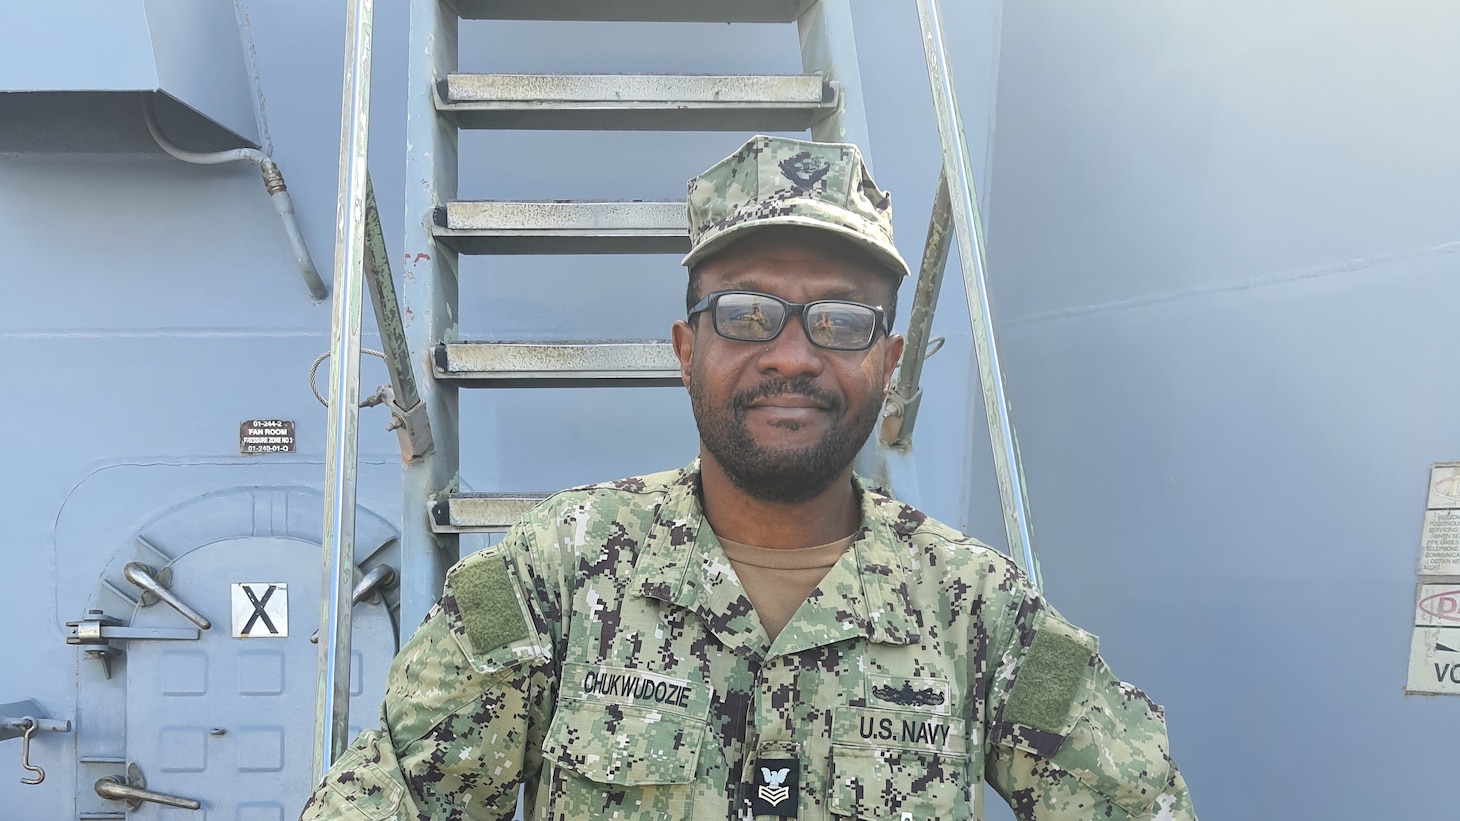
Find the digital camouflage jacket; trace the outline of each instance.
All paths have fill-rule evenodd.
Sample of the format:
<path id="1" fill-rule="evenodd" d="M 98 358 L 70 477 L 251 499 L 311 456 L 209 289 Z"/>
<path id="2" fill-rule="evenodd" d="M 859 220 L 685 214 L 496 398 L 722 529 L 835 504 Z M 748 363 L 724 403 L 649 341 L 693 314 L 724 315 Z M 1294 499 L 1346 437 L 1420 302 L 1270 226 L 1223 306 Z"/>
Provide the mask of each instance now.
<path id="1" fill-rule="evenodd" d="M 525 819 L 959 819 L 982 819 L 985 780 L 1025 819 L 1152 819 L 1194 821 L 1189 795 L 1169 756 L 1163 711 L 1139 690 L 1117 679 L 1097 653 L 1097 638 L 1063 621 L 1004 556 L 886 496 L 860 488 L 863 522 L 854 542 L 773 642 L 769 641 L 703 514 L 696 463 L 686 469 L 561 492 L 531 511 L 500 545 L 466 558 L 451 571 L 443 596 L 391 666 L 380 729 L 361 733 L 306 804 L 303 819 L 510 819 L 523 784 Z"/>

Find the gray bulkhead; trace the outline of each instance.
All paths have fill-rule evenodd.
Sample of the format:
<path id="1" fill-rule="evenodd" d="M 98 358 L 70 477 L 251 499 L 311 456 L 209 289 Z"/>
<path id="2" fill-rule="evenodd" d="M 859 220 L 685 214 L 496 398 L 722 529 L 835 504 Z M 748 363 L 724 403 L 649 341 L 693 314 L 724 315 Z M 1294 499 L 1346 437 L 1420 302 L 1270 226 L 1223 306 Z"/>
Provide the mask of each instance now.
<path id="1" fill-rule="evenodd" d="M 1454 4 L 1295 0 L 1203 4 L 946 1 L 967 132 L 981 155 L 992 295 L 1048 595 L 1069 618 L 1099 634 L 1111 665 L 1167 707 L 1173 745 L 1203 819 L 1450 818 L 1460 700 L 1403 695 L 1426 474 L 1430 462 L 1459 459 L 1456 306 L 1459 302 L 1460 134 Z M 94 795 L 92 782 L 135 760 L 153 789 L 203 799 L 211 817 L 274 819 L 296 814 L 308 782 L 325 414 L 307 388 L 309 363 L 328 347 L 328 306 L 311 304 L 254 168 L 188 166 L 145 147 L 63 152 L 37 148 L 0 155 L 0 356 L 10 394 L 0 415 L 6 596 L 0 596 L 0 704 L 31 699 L 74 732 L 37 734 L 30 758 L 48 771 L 42 785 L 21 785 L 19 739 L 0 742 L 0 817 L 31 821 L 122 810 Z M 696 440 L 681 390 L 462 392 L 462 489 L 481 491 L 547 490 L 683 464 Z M 682 309 L 683 272 L 670 256 L 462 257 L 462 339 L 659 338 Z M 245 135 L 269 148 L 285 174 L 314 260 L 328 272 L 332 247 L 344 5 L 237 1 L 250 46 L 264 129 Z M 462 195 L 501 198 L 679 198 L 686 178 L 738 145 L 740 134 L 461 132 Z M 463 23 L 462 70 L 541 72 L 799 72 L 793 27 L 764 26 Z M 939 161 L 912 4 L 852 0 L 877 182 L 896 193 L 898 244 L 918 258 Z M 1002 530 L 958 277 L 948 276 L 935 327 L 949 342 L 928 364 L 916 446 L 923 508 L 997 546 Z M 371 170 L 394 263 L 403 229 L 407 4 L 377 3 Z M 196 638 L 126 640 L 108 680 L 99 661 L 66 642 L 67 626 L 97 608 L 137 629 L 185 632 L 193 626 L 165 605 L 132 606 L 126 563 L 173 564 L 173 591 L 214 623 Z M 396 564 L 401 468 L 380 408 L 361 411 L 360 563 Z M 360 684 L 350 723 L 369 726 L 394 640 L 388 599 L 355 608 Z M 288 583 L 288 638 L 232 639 L 231 583 Z M 240 456 L 239 424 L 250 419 L 294 420 L 298 453 Z M 77 25 L 69 54 L 93 71 L 120 59 L 104 27 Z M 0 45 L 15 41 L 33 1 L 5 0 Z M 363 385 L 388 381 L 379 360 L 365 359 Z M 144 804 L 137 818 L 193 817 Z M 367 347 L 379 347 L 367 310 Z"/>

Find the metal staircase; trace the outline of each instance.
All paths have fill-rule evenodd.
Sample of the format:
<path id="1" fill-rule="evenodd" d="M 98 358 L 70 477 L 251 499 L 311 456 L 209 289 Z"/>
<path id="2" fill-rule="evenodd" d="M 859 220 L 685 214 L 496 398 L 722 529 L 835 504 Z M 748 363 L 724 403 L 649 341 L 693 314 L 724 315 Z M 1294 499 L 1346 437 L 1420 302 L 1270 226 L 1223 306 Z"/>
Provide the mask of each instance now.
<path id="1" fill-rule="evenodd" d="M 433 378 L 423 390 L 436 438 L 436 451 L 412 467 L 407 499 L 421 500 L 431 514 L 406 525 L 404 552 L 435 559 L 404 570 L 439 580 L 454 551 L 456 533 L 505 530 L 540 496 L 457 493 L 456 391 L 463 388 L 678 386 L 679 366 L 666 341 L 610 340 L 539 342 L 471 342 L 454 340 L 457 260 L 462 254 L 684 254 L 689 248 L 683 202 L 602 202 L 467 201 L 457 199 L 456 145 L 458 129 L 686 130 L 743 132 L 809 130 L 815 139 L 867 142 L 849 0 L 658 0 L 558 0 L 551 2 L 413 0 L 407 139 L 414 148 L 406 179 L 432 181 L 407 192 L 407 259 L 418 259 L 402 292 L 407 304 L 431 306 L 434 311 L 409 329 L 412 350 L 429 350 Z M 457 71 L 456 41 L 460 20 L 527 20 L 796 23 L 805 74 L 785 76 L 467 74 Z M 403 601 L 402 624 L 415 623 L 431 604 L 431 595 Z"/>
<path id="2" fill-rule="evenodd" d="M 339 256 L 354 215 L 346 212 L 347 192 L 363 188 L 363 262 L 383 335 L 397 395 L 404 461 L 400 623 L 404 632 L 419 623 L 437 597 L 448 566 L 458 558 L 458 534 L 504 531 L 543 496 L 535 494 L 460 493 L 458 390 L 465 388 L 678 386 L 679 366 L 666 340 L 463 341 L 457 338 L 460 255 L 686 253 L 689 243 L 683 202 L 462 200 L 458 198 L 458 133 L 463 129 L 719 131 L 742 132 L 809 130 L 812 139 L 869 145 L 849 0 L 411 0 L 407 125 L 405 267 L 399 288 L 405 317 L 389 293 L 391 277 L 367 182 L 348 189 L 342 160 Z M 937 28 L 937 0 L 918 0 L 944 151 L 944 169 L 909 321 L 908 342 L 881 429 L 859 456 L 858 470 L 905 498 L 916 496 L 910 441 L 921 393 L 918 382 L 952 231 L 956 226 L 986 403 L 996 403 L 989 420 L 1011 548 L 1032 568 L 1022 490 L 983 291 L 982 244 L 962 140 Z M 462 20 L 768 23 L 796 24 L 804 73 L 786 76 L 468 74 L 458 71 L 458 31 Z M 322 675 L 316 768 L 321 770 L 343 750 L 340 679 Z M 348 647 L 348 573 L 331 564 L 325 580 L 338 588 L 330 609 L 344 624 L 322 633 L 321 664 L 340 672 Z M 354 0 L 364 13 L 364 57 L 347 47 L 347 95 L 358 94 L 360 66 L 368 85 L 370 0 Z M 349 309 L 336 313 L 337 364 L 359 356 L 357 301 L 353 347 L 337 345 Z M 338 453 L 354 454 L 352 420 L 331 435 L 330 465 Z M 359 154 L 359 103 L 345 117 L 341 139 Z M 345 496 L 326 478 L 342 508 L 354 505 L 352 473 L 338 482 L 349 489 Z M 335 297 L 352 292 L 337 260 Z M 331 398 L 354 395 L 354 387 L 331 380 Z M 411 364 L 429 369 L 430 377 L 412 381 Z"/>

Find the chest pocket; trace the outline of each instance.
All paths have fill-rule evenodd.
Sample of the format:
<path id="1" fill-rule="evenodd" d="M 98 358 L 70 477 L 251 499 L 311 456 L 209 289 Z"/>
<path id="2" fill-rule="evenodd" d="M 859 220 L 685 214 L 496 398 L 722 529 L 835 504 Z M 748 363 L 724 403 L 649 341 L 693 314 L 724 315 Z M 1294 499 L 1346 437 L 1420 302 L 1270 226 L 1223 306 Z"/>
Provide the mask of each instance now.
<path id="1" fill-rule="evenodd" d="M 560 704 L 543 742 L 544 761 L 554 766 L 552 803 L 555 817 L 580 818 L 644 817 L 688 818 L 693 801 L 698 760 L 708 727 L 704 720 L 632 704 L 564 700 Z"/>
<path id="2" fill-rule="evenodd" d="M 834 742 L 831 747 L 829 808 L 832 815 L 860 819 L 899 819 L 903 821 L 924 821 L 930 819 L 970 819 L 972 810 L 969 801 L 965 725 L 962 720 L 924 713 L 845 707 L 838 709 L 833 720 Z"/>

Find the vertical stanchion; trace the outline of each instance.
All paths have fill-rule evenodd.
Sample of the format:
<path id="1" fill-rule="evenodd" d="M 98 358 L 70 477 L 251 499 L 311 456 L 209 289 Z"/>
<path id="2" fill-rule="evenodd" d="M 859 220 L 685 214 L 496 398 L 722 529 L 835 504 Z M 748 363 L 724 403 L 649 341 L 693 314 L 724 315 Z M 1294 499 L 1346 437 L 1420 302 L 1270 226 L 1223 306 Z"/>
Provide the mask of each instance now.
<path id="1" fill-rule="evenodd" d="M 1037 589 L 1041 586 L 1041 576 L 1030 533 L 1026 493 L 1015 437 L 1010 420 L 986 287 L 984 240 L 969 158 L 946 52 L 937 0 L 918 0 L 918 9 L 928 74 L 942 149 L 945 176 L 948 185 L 980 379 L 982 396 L 987 418 L 1009 549 Z"/>
<path id="2" fill-rule="evenodd" d="M 313 773 L 315 784 L 344 749 L 348 734 L 349 660 L 356 509 L 357 437 L 366 186 L 373 0 L 351 0 L 347 12 L 333 284 L 333 298 L 326 466 L 326 498 L 322 545 L 323 571 L 320 614 L 319 681 L 317 692 Z"/>
<path id="3" fill-rule="evenodd" d="M 437 85 L 458 68 L 458 19 L 451 5 L 441 0 L 411 0 L 407 95 L 405 196 L 401 291 L 404 332 L 423 374 L 416 386 L 434 438 L 432 451 L 404 464 L 402 480 L 400 627 L 403 638 L 419 625 L 441 593 L 446 570 L 459 557 L 459 537 L 453 533 L 434 533 L 427 506 L 459 488 L 458 388 L 452 383 L 435 379 L 425 356 L 439 343 L 456 338 L 458 309 L 458 253 L 447 243 L 438 243 L 433 233 L 437 209 L 457 197 L 458 130 L 455 122 L 441 116 L 435 107 Z"/>

